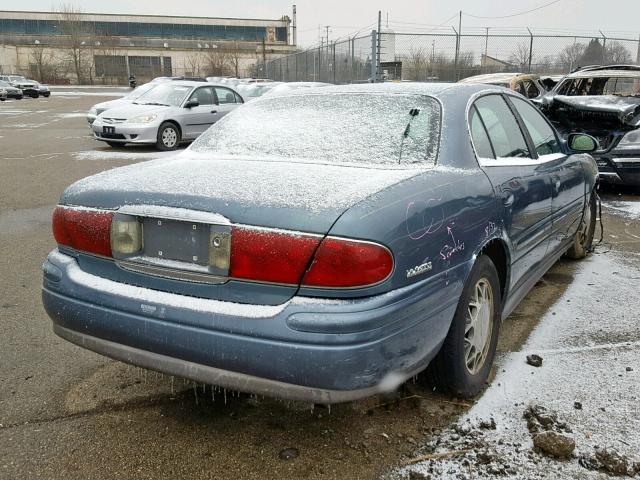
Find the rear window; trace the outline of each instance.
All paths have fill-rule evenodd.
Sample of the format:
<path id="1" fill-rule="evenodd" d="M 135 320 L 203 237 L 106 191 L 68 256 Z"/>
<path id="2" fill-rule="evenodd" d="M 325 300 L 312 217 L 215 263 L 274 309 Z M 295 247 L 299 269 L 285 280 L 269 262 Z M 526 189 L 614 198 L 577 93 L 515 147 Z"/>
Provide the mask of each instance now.
<path id="1" fill-rule="evenodd" d="M 225 117 L 196 140 L 190 149 L 199 152 L 209 152 L 225 155 L 262 158 L 267 157 L 306 159 L 336 163 L 412 164 L 419 163 L 435 163 L 439 139 L 441 112 L 439 102 L 431 97 L 422 95 L 352 94 L 315 94 L 268 98 L 248 103 Z"/>
<path id="2" fill-rule="evenodd" d="M 557 93 L 570 96 L 603 95 L 636 96 L 640 96 L 640 78 L 624 77 L 595 77 L 591 78 L 578 78 L 569 80 L 563 83 L 558 89 Z"/>

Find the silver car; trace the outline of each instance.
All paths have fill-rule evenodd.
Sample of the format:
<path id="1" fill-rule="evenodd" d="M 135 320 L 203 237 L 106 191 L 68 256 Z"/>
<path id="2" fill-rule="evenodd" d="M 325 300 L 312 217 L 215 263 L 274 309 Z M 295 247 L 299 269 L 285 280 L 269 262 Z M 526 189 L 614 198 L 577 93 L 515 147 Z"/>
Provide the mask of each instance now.
<path id="1" fill-rule="evenodd" d="M 87 120 L 90 126 L 94 122 L 97 116 L 109 109 L 121 107 L 129 105 L 143 95 L 153 88 L 158 85 L 159 82 L 150 82 L 137 87 L 125 96 L 121 98 L 96 104 L 88 111 Z"/>
<path id="2" fill-rule="evenodd" d="M 95 138 L 113 147 L 122 146 L 126 144 L 155 144 L 159 150 L 173 150 L 182 142 L 194 140 L 214 123 L 231 111 L 244 103 L 243 97 L 229 87 L 194 81 L 175 81 L 160 84 L 140 97 L 130 105 L 107 110 L 98 116 L 91 126 Z"/>

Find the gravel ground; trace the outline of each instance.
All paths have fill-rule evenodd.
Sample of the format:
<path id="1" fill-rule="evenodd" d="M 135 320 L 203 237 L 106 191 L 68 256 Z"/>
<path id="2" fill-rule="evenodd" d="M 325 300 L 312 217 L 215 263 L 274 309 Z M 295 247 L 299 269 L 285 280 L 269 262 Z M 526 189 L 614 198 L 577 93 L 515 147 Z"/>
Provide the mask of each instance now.
<path id="1" fill-rule="evenodd" d="M 514 447 L 503 454 L 523 476 L 531 440 L 521 415 L 530 401 L 559 411 L 572 427 L 578 453 L 593 453 L 595 445 L 614 446 L 626 454 L 638 445 L 628 440 L 637 429 L 637 358 L 637 317 L 626 314 L 637 309 L 637 295 L 628 295 L 625 284 L 637 278 L 639 235 L 634 196 L 610 194 L 605 212 L 606 242 L 588 262 L 558 262 L 503 325 L 497 378 L 476 403 L 437 395 L 417 381 L 388 396 L 380 396 L 327 409 L 246 396 L 223 392 L 146 372 L 78 348 L 55 337 L 40 302 L 41 262 L 54 244 L 50 231 L 50 214 L 62 190 L 73 181 L 96 172 L 157 157 L 158 153 L 148 148 L 112 149 L 91 139 L 82 114 L 93 104 L 108 99 L 109 89 L 66 89 L 48 99 L 28 99 L 0 104 L 0 324 L 4 329 L 0 341 L 0 478 L 130 479 L 161 478 L 377 478 L 381 475 L 408 476 L 398 470 L 414 457 L 435 451 L 461 448 L 452 427 L 493 416 L 497 430 L 473 429 L 487 435 L 486 444 L 521 443 L 522 459 Z M 561 463 L 563 472 L 593 474 L 573 459 Z M 532 352 L 543 356 L 543 365 L 536 369 L 525 364 L 523 358 Z M 620 422 L 626 411 L 630 415 L 627 436 Z M 583 318 L 577 329 L 572 318 L 560 321 L 569 314 Z M 546 463 L 555 469 L 556 463 L 540 458 L 540 475 Z M 572 411 L 574 400 L 582 401 L 583 411 Z M 456 461 L 449 468 L 469 475 Z M 414 471 L 428 471 L 429 466 L 417 464 Z M 562 336 L 549 335 L 557 329 Z"/>

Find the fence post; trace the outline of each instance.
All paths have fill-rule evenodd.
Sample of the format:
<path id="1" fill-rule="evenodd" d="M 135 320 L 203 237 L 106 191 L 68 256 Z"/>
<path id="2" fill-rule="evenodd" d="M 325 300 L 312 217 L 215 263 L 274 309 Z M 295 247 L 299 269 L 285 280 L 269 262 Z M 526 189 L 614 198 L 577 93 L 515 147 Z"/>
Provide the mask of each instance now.
<path id="1" fill-rule="evenodd" d="M 454 76 L 453 81 L 457 81 L 459 77 L 458 72 L 459 53 L 460 45 L 460 36 L 457 30 L 452 26 L 452 28 L 456 36 L 455 54 L 454 61 Z"/>
<path id="2" fill-rule="evenodd" d="M 532 62 L 533 46 L 534 37 L 530 29 L 528 28 L 526 29 L 529 31 L 530 37 L 529 55 L 528 58 L 528 73 L 531 73 Z"/>
<path id="3" fill-rule="evenodd" d="M 322 81 L 321 60 L 322 52 L 322 48 L 320 45 L 318 48 L 318 70 L 317 77 L 319 79 L 314 81 Z"/>
<path id="4" fill-rule="evenodd" d="M 370 79 L 371 77 L 371 82 L 376 83 L 376 59 L 378 55 L 377 53 L 378 49 L 378 34 L 375 30 L 371 30 L 371 72 Z"/>
<path id="5" fill-rule="evenodd" d="M 639 66 L 640 64 L 640 37 L 639 35 L 638 42 L 637 55 L 637 59 L 636 61 Z"/>
<path id="6" fill-rule="evenodd" d="M 351 53 L 350 78 L 348 82 L 353 83 L 354 74 L 355 62 L 354 63 L 355 57 L 355 35 L 354 37 L 351 41 Z M 639 42 L 639 54 L 638 52 L 639 58 L 639 64 L 640 62 L 640 39 Z"/>
<path id="7" fill-rule="evenodd" d="M 333 71 L 333 83 L 336 84 L 336 72 L 337 68 L 336 61 L 336 43 L 334 40 L 333 45 L 332 55 Z"/>

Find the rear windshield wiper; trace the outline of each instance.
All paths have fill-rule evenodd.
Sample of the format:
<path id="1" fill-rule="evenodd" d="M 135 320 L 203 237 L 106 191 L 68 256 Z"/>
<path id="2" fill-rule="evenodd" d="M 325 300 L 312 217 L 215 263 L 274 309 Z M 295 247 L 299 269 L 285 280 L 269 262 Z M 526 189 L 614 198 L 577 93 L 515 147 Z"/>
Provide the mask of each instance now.
<path id="1" fill-rule="evenodd" d="M 401 141 L 399 158 L 398 163 L 401 163 L 402 155 L 404 140 L 409 136 L 411 128 L 412 121 L 419 115 L 420 109 L 416 108 L 412 108 L 409 112 L 410 118 L 404 130 Z"/>

